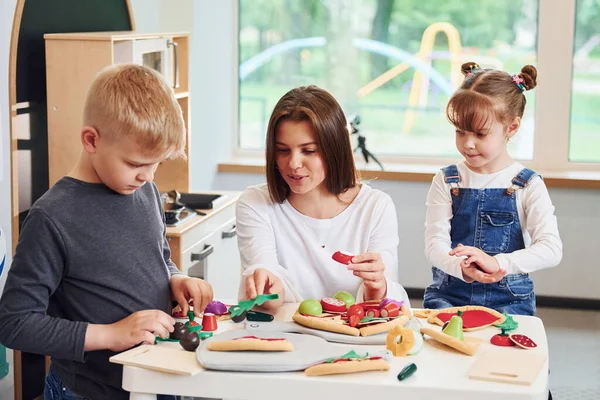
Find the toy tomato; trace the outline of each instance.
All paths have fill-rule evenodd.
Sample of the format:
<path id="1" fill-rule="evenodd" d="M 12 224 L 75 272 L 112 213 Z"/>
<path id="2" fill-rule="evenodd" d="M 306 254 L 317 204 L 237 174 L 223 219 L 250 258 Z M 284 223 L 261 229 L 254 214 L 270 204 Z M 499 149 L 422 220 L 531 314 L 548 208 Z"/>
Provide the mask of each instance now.
<path id="1" fill-rule="evenodd" d="M 363 308 L 359 305 L 358 304 L 354 304 L 348 308 L 347 314 L 349 318 L 355 315 L 359 317 L 359 319 L 361 319 L 365 316 L 365 312 Z"/>
<path id="2" fill-rule="evenodd" d="M 328 297 L 324 298 L 320 301 L 323 311 L 328 312 L 339 312 L 341 313 L 346 311 L 346 303 L 343 301 L 334 298 Z"/>

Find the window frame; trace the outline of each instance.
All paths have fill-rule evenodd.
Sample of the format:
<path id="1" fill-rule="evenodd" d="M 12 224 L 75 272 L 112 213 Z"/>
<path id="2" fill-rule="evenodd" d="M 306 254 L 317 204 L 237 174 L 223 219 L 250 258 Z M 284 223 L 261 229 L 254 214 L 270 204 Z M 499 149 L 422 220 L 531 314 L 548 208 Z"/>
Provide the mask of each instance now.
<path id="1" fill-rule="evenodd" d="M 573 84 L 573 52 L 575 33 L 576 0 L 538 0 L 538 25 L 537 68 L 542 71 L 536 92 L 533 156 L 532 160 L 518 160 L 524 165 L 541 173 L 566 179 L 573 178 L 582 179 L 582 173 L 592 173 L 589 178 L 600 181 L 600 163 L 569 162 L 569 142 L 571 126 L 571 96 Z M 239 0 L 234 3 L 234 49 L 236 89 L 234 106 L 235 123 L 232 153 L 234 160 L 239 160 L 241 164 L 255 165 L 264 165 L 264 150 L 243 149 L 239 147 L 240 137 L 239 114 Z M 393 171 L 412 173 L 419 169 L 428 174 L 430 169 L 456 162 L 458 158 L 390 156 L 377 156 L 384 165 Z M 357 160 L 357 166 L 361 169 L 376 169 L 371 165 L 366 166 Z M 449 126 L 448 133 L 453 133 Z"/>

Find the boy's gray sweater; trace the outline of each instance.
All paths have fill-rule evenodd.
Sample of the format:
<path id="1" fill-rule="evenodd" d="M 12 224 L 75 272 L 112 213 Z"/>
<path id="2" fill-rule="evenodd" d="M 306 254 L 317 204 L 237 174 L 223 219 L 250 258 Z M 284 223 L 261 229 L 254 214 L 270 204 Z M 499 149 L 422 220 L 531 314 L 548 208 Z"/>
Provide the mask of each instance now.
<path id="1" fill-rule="evenodd" d="M 166 228 L 158 190 L 153 183 L 148 183 L 131 195 L 120 195 L 102 184 L 93 184 L 66 177 L 59 181 L 33 205 L 22 227 L 17 248 L 0 303 L 0 342 L 7 347 L 28 352 L 52 356 L 51 370 L 75 393 L 93 399 L 125 399 L 129 396 L 121 389 L 122 367 L 108 362 L 108 358 L 115 353 L 108 351 L 83 352 L 87 324 L 108 324 L 116 322 L 137 311 L 155 309 L 170 312 L 172 306 L 169 283 L 170 275 L 180 273 L 170 259 L 170 251 L 165 237 Z"/>

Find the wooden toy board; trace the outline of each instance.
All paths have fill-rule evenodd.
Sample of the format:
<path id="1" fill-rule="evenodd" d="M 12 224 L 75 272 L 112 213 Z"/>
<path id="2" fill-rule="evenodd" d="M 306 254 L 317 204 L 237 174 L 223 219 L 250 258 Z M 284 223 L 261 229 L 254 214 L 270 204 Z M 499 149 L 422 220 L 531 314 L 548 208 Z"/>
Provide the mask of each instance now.
<path id="1" fill-rule="evenodd" d="M 544 354 L 536 353 L 526 350 L 514 348 L 505 348 L 501 350 L 488 350 L 476 359 L 469 373 L 469 378 L 474 379 L 523 385 L 531 385 L 536 378 L 547 357 Z M 542 372 L 547 374 L 547 371 Z"/>
<path id="2" fill-rule="evenodd" d="M 317 364 L 331 358 L 340 356 L 352 350 L 351 346 L 332 344 L 319 337 L 271 330 L 263 331 L 246 329 L 229 331 L 217 335 L 202 342 L 197 351 L 197 359 L 202 366 L 207 369 L 230 371 L 265 372 L 276 372 L 301 371 L 312 365 Z M 207 349 L 207 344 L 213 341 L 230 340 L 244 336 L 254 336 L 262 338 L 285 338 L 293 344 L 295 351 L 287 352 L 230 351 L 229 352 L 211 351 Z M 355 349 L 361 354 L 367 352 L 371 355 L 376 355 L 390 358 L 389 351 L 374 348 L 370 349 Z"/>
<path id="3" fill-rule="evenodd" d="M 314 329 L 303 326 L 291 321 L 287 322 L 279 321 L 263 322 L 245 321 L 245 329 L 252 331 L 254 335 L 259 332 L 277 331 L 282 332 L 289 332 L 306 334 L 318 337 L 330 342 L 361 345 L 386 345 L 387 332 L 370 336 L 353 336 L 332 332 Z"/>
<path id="4" fill-rule="evenodd" d="M 142 345 L 111 357 L 109 362 L 120 364 L 144 368 L 169 373 L 192 376 L 203 369 L 196 360 L 195 352 L 190 352 L 186 351 L 177 343 L 165 343 L 160 345 Z"/>

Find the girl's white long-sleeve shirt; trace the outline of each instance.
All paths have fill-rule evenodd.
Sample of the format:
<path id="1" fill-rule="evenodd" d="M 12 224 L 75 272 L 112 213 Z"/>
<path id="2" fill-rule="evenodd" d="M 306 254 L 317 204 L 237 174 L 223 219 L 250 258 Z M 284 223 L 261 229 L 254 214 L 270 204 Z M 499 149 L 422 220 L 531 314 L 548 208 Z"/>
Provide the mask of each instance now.
<path id="1" fill-rule="evenodd" d="M 398 282 L 398 245 L 399 241 L 395 206 L 389 195 L 363 184 L 358 194 L 349 206 L 336 217 L 329 219 L 314 219 L 299 212 L 287 200 L 280 204 L 272 202 L 266 184 L 248 187 L 239 198 L 236 209 L 238 242 L 244 277 L 249 275 L 259 268 L 267 269 L 279 278 L 284 286 L 286 302 L 299 302 L 308 298 L 320 299 L 326 297 L 332 297 L 339 291 L 347 291 L 355 295 L 357 302 L 363 301 L 364 286 L 361 279 L 345 266 L 332 259 L 333 253 L 339 250 L 356 255 L 367 252 L 380 252 L 384 264 L 387 283 L 387 297 L 403 301 L 410 306 L 406 291 Z M 245 296 L 244 278 L 240 288 L 240 299 Z"/>
<path id="2" fill-rule="evenodd" d="M 534 177 L 525 188 L 516 190 L 516 202 L 525 248 L 511 253 L 504 253 L 493 256 L 498 260 L 500 268 L 507 270 L 507 274 L 528 273 L 558 265 L 562 257 L 562 244 L 559 234 L 555 210 L 544 182 L 540 177 Z M 451 185 L 445 183 L 443 171 L 439 171 L 435 176 L 427 196 L 425 232 L 425 247 L 426 257 L 432 265 L 457 278 L 463 279 L 460 263 L 462 259 L 448 254 L 451 249 L 451 220 L 453 216 L 452 210 Z M 507 188 L 512 186 L 512 180 L 525 166 L 516 162 L 501 171 L 491 174 L 481 174 L 471 171 L 462 160 L 457 166 L 460 177 L 459 187 L 475 189 Z"/>

